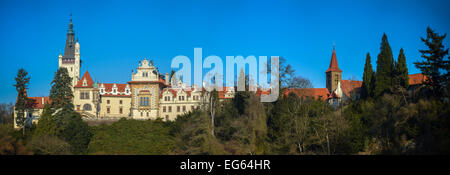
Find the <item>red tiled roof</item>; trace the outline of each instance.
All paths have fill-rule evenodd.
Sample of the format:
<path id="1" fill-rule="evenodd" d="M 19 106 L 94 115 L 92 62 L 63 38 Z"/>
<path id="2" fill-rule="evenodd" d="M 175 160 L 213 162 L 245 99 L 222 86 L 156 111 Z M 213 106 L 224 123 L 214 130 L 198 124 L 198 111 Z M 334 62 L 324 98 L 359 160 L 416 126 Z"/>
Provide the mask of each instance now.
<path id="1" fill-rule="evenodd" d="M 173 97 L 176 97 L 177 95 L 177 91 L 174 89 L 164 89 L 163 92 L 167 92 L 165 91 L 169 90 L 169 92 L 173 94 Z M 191 96 L 191 92 L 193 91 L 193 88 L 189 89 L 191 90 L 187 90 L 183 89 L 184 92 L 186 92 L 188 97 Z M 162 98 L 162 94 L 164 93 L 161 93 L 160 96 L 160 98 Z"/>
<path id="2" fill-rule="evenodd" d="M 221 99 L 230 99 L 233 97 L 225 97 L 225 94 L 228 92 L 226 91 L 218 91 L 218 98 Z"/>
<path id="3" fill-rule="evenodd" d="M 112 89 L 115 83 L 103 83 L 105 90 L 105 92 L 112 92 Z M 116 85 L 118 92 L 125 92 L 125 87 L 126 89 L 127 84 L 117 84 L 116 82 Z"/>
<path id="4" fill-rule="evenodd" d="M 86 71 L 80 81 L 78 81 L 77 85 L 73 86 L 75 87 L 78 88 L 82 87 L 80 88 L 93 88 L 93 85 L 94 83 L 88 71 Z M 83 83 L 85 79 L 87 83 L 87 86 L 83 86 Z"/>
<path id="5" fill-rule="evenodd" d="M 338 72 L 342 72 L 342 71 L 338 66 L 336 55 L 334 47 L 333 49 L 332 57 L 331 59 L 329 67 L 326 72 L 334 71 Z"/>
<path id="6" fill-rule="evenodd" d="M 177 93 L 177 91 L 173 89 L 169 89 L 169 93 L 170 91 L 173 95 L 173 97 L 176 97 Z"/>
<path id="7" fill-rule="evenodd" d="M 283 91 L 282 95 L 284 96 L 282 97 L 289 95 L 290 93 L 294 93 L 295 94 L 299 97 L 312 97 L 316 100 L 318 100 L 320 96 L 321 101 L 322 100 L 327 100 L 328 96 L 329 96 L 329 92 L 327 88 L 291 88 Z"/>
<path id="8" fill-rule="evenodd" d="M 31 108 L 36 109 L 43 109 L 45 105 L 45 104 L 49 104 L 50 102 L 50 101 L 49 97 L 27 97 L 32 100 L 31 104 L 30 105 Z"/>
<path id="9" fill-rule="evenodd" d="M 362 85 L 362 81 L 348 80 L 341 80 L 341 88 L 343 92 L 346 96 L 350 97 L 350 96 L 352 92 L 353 91 L 357 93 L 359 93 L 359 87 L 360 89 Z"/>
<path id="10" fill-rule="evenodd" d="M 416 85 L 421 84 L 427 80 L 427 77 L 424 75 L 420 73 L 416 74 L 410 74 L 409 77 L 409 85 Z"/>
<path id="11" fill-rule="evenodd" d="M 104 88 L 105 88 L 105 93 L 102 95 L 100 96 L 111 97 L 115 97 L 113 96 L 122 97 L 127 97 L 131 95 L 126 95 L 122 93 L 125 93 L 125 89 L 127 85 L 128 84 L 124 84 L 110 83 L 102 83 Z M 117 89 L 117 93 L 116 95 L 112 94 L 112 89 L 114 85 L 115 84 L 116 84 Z M 101 87 L 101 84 L 100 85 Z"/>

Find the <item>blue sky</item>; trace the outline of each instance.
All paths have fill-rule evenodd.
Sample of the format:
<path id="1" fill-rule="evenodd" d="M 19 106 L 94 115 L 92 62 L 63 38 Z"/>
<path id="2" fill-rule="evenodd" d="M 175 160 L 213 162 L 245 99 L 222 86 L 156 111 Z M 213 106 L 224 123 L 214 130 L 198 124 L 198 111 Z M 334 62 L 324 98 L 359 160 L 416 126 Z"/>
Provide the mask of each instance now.
<path id="1" fill-rule="evenodd" d="M 185 55 L 193 59 L 193 51 L 195 47 L 203 47 L 203 58 L 209 55 L 217 55 L 223 59 L 228 55 L 283 56 L 293 66 L 297 74 L 310 79 L 315 87 L 325 87 L 325 71 L 328 67 L 331 57 L 333 42 L 336 42 L 336 50 L 339 66 L 343 71 L 343 79 L 357 78 L 362 79 L 363 67 L 366 53 L 370 52 L 374 69 L 383 33 L 387 34 L 395 59 L 397 58 L 400 48 L 404 48 L 410 73 L 419 73 L 412 63 L 420 59 L 419 49 L 425 48 L 419 37 L 425 37 L 427 25 L 440 33 L 450 33 L 449 13 L 450 0 L 426 0 L 421 1 L 409 0 L 392 0 L 313 1 L 149 1 L 44 1 L 0 0 L 0 11 L 0 102 L 13 102 L 17 95 L 13 86 L 16 73 L 19 68 L 25 68 L 31 75 L 29 96 L 47 96 L 50 88 L 50 83 L 58 65 L 58 55 L 63 53 L 70 13 L 72 12 L 75 32 L 81 46 L 82 72 L 88 70 L 95 81 L 107 83 L 125 83 L 131 80 L 131 70 L 137 67 L 138 61 L 146 57 L 152 59 L 161 72 L 169 72 L 171 60 L 174 56 Z M 445 38 L 445 46 L 450 47 L 449 39 Z"/>

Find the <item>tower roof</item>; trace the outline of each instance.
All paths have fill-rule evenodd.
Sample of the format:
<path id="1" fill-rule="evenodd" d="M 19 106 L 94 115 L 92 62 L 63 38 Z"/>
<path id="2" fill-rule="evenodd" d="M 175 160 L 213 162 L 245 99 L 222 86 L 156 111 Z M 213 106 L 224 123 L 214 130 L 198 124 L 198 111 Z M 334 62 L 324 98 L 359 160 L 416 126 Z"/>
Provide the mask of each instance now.
<path id="1" fill-rule="evenodd" d="M 80 81 L 78 81 L 77 85 L 75 85 L 76 88 L 80 87 L 84 88 L 82 87 L 89 88 L 93 88 L 93 85 L 94 83 L 88 71 L 86 71 Z M 84 81 L 86 81 L 86 83 L 84 86 Z"/>
<path id="2" fill-rule="evenodd" d="M 333 51 L 331 61 L 329 67 L 326 72 L 331 72 L 329 71 L 338 72 L 342 72 L 342 71 L 338 66 L 337 58 L 336 57 L 335 49 L 333 46 Z"/>
<path id="3" fill-rule="evenodd" d="M 70 19 L 69 28 L 67 33 L 67 37 L 65 47 L 63 58 L 64 59 L 74 59 L 75 57 L 74 52 L 75 54 L 75 40 L 73 28 L 72 19 L 72 15 L 70 15 Z"/>

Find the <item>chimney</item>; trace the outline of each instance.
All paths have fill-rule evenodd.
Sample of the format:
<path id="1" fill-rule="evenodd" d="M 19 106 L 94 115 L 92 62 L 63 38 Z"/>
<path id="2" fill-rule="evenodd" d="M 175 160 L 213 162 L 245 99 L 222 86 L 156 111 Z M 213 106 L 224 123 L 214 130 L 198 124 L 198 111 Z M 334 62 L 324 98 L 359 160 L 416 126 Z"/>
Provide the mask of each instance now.
<path id="1" fill-rule="evenodd" d="M 42 101 L 41 99 L 43 106 L 45 101 L 44 98 L 45 97 L 42 97 Z"/>

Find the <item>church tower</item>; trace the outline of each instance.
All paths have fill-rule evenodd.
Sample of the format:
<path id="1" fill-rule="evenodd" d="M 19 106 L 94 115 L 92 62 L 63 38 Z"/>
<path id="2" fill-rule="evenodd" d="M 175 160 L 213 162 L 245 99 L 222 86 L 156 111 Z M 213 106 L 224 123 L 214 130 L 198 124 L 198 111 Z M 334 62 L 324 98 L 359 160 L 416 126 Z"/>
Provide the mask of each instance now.
<path id="1" fill-rule="evenodd" d="M 325 73 L 326 73 L 326 88 L 331 92 L 335 91 L 339 84 L 341 80 L 342 71 L 338 66 L 335 50 L 335 46 L 333 44 L 333 50 L 331 60 L 329 67 Z"/>
<path id="2" fill-rule="evenodd" d="M 81 64 L 80 55 L 80 46 L 77 39 L 76 43 L 75 40 L 75 36 L 73 28 L 72 19 L 72 15 L 70 15 L 70 19 L 69 28 L 67 33 L 67 37 L 65 46 L 64 55 L 59 54 L 59 68 L 63 67 L 67 69 L 69 75 L 72 79 L 72 88 L 76 85 L 79 80 L 80 76 L 80 68 Z"/>

